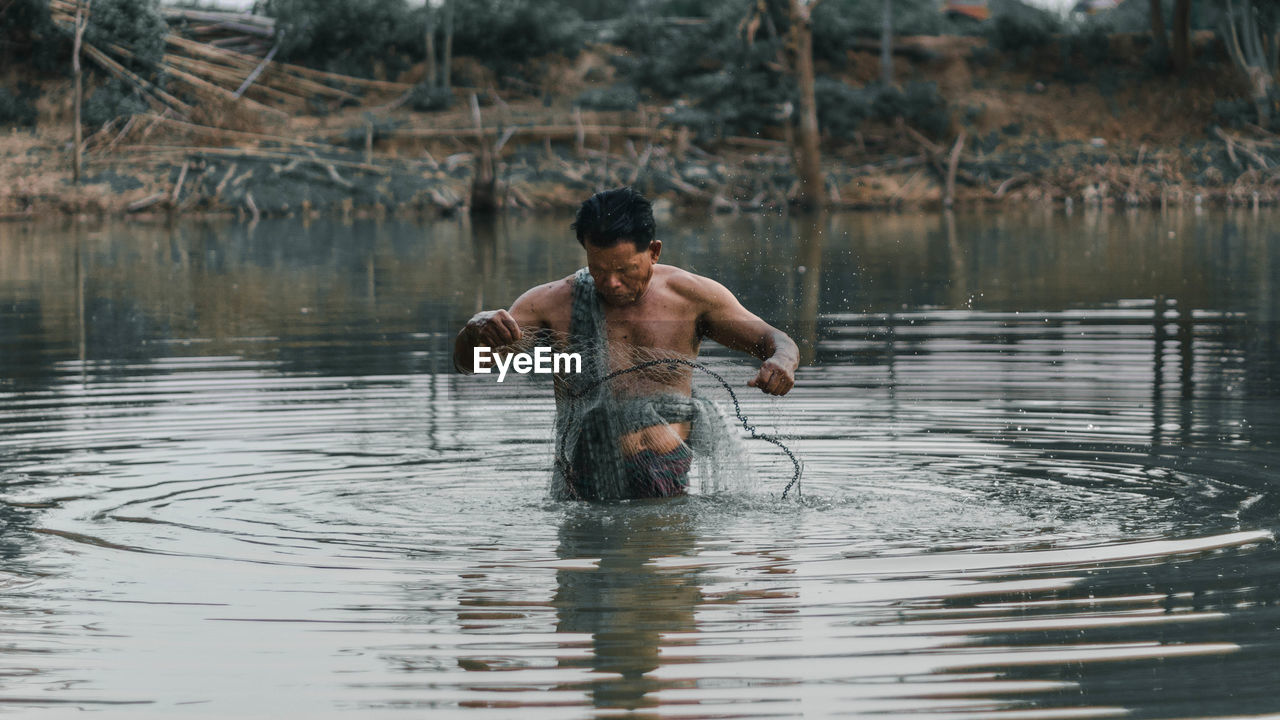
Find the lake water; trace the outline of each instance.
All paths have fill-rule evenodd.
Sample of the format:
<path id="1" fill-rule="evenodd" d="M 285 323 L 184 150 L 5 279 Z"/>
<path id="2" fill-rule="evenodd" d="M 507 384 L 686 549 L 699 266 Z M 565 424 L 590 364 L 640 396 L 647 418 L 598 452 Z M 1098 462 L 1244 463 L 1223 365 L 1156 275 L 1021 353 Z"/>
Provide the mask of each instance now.
<path id="1" fill-rule="evenodd" d="M 0 712 L 109 717 L 617 717 L 710 718 L 878 715 L 960 718 L 1224 717 L 1280 712 L 1280 484 L 1280 216 L 1248 212 L 1156 213 L 1055 211 L 955 215 L 856 214 L 809 222 L 775 217 L 663 219 L 664 259 L 718 279 L 801 344 L 806 359 L 791 395 L 775 401 L 744 387 L 754 366 L 722 349 L 703 348 L 708 365 L 734 383 L 749 421 L 783 438 L 804 464 L 803 495 L 780 499 L 792 465 L 772 444 L 746 440 L 754 474 L 733 492 L 621 504 L 556 503 L 548 500 L 552 404 L 546 383 L 453 375 L 448 350 L 459 325 L 476 309 L 506 306 L 524 288 L 569 274 L 584 261 L 562 218 L 508 218 L 495 224 L 285 221 L 144 226 L 0 225 Z"/>

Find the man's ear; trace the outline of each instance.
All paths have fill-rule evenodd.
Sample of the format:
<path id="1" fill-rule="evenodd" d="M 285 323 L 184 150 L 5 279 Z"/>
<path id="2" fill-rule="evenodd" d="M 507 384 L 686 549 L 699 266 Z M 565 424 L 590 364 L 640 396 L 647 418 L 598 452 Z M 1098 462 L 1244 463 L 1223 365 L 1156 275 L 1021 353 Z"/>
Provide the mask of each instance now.
<path id="1" fill-rule="evenodd" d="M 651 261 L 656 263 L 660 256 L 662 248 L 662 242 L 659 240 L 652 240 L 648 249 L 651 257 Z"/>

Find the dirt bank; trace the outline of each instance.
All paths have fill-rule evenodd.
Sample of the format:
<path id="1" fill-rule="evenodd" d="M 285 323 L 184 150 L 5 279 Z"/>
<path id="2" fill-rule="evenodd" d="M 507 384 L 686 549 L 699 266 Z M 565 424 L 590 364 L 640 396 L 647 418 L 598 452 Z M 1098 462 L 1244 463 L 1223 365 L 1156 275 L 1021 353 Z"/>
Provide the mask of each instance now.
<path id="1" fill-rule="evenodd" d="M 578 92 L 611 79 L 599 70 L 613 49 L 601 48 L 572 62 L 551 63 L 560 93 L 535 99 L 491 87 L 459 88 L 454 111 L 421 113 L 406 109 L 389 96 L 314 116 L 270 117 L 239 114 L 234 122 L 178 118 L 161 113 L 136 115 L 87 134 L 84 178 L 71 182 L 70 89 L 64 78 L 22 78 L 40 88 L 34 128 L 4 128 L 0 137 L 0 218 L 22 218 L 50 214 L 130 215 L 181 214 L 436 214 L 466 211 L 474 189 L 491 190 L 497 207 L 524 211 L 572 207 L 596 189 L 629 183 L 665 203 L 744 213 L 783 207 L 796 190 L 793 166 L 783 130 L 747 138 L 697 138 L 663 122 L 679 100 L 647 102 L 628 112 L 582 112 L 571 105 Z M 937 207 L 945 203 L 950 179 L 956 204 L 1037 202 L 1155 205 L 1191 203 L 1280 203 L 1280 139 L 1255 127 L 1220 128 L 1214 103 L 1240 96 L 1228 67 L 1208 60 L 1216 50 L 1208 35 L 1196 47 L 1205 60 L 1187 77 L 1163 76 L 1145 69 L 1143 38 L 1112 37 L 1108 63 L 1086 77 L 1068 73 L 1070 56 L 1050 47 L 1020 59 L 1000 56 L 976 38 L 904 38 L 897 68 L 900 81 L 932 81 L 946 100 L 951 127 L 928 138 L 905 121 L 870 123 L 851 138 L 826 137 L 823 150 L 829 197 L 836 208 Z M 878 74 L 877 54 L 851 51 L 846 67 L 822 69 L 856 87 Z"/>

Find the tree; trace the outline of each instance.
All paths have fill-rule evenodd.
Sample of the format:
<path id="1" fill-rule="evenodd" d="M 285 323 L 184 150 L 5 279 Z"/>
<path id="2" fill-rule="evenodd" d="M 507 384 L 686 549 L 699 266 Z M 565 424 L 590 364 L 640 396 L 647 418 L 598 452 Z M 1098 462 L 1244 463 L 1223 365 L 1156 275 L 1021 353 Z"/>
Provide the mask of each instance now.
<path id="1" fill-rule="evenodd" d="M 1159 61 L 1163 64 L 1169 56 L 1169 44 L 1163 16 L 1162 0 L 1150 0 L 1150 18 L 1152 35 Z"/>
<path id="2" fill-rule="evenodd" d="M 454 21 L 454 0 L 443 0 L 444 28 L 443 44 L 441 62 L 440 86 L 447 90 L 451 87 L 451 69 L 453 49 Z"/>
<path id="3" fill-rule="evenodd" d="M 1222 32 L 1228 52 L 1237 68 L 1247 78 L 1251 99 L 1257 111 L 1259 125 L 1269 128 L 1276 99 L 1276 79 L 1280 71 L 1280 11 L 1268 0 L 1241 0 L 1238 6 L 1233 0 L 1226 0 L 1226 12 L 1222 18 Z"/>
<path id="4" fill-rule="evenodd" d="M 796 152 L 799 180 L 799 189 L 795 202 L 802 208 L 818 210 L 825 206 L 825 181 L 822 173 L 819 143 L 811 19 L 811 12 L 822 0 L 789 0 L 790 37 L 789 44 L 792 56 L 792 68 L 797 80 L 800 106 Z"/>
<path id="5" fill-rule="evenodd" d="M 91 12 L 92 0 L 83 3 L 77 0 L 74 31 L 74 41 L 72 61 L 74 83 L 73 162 L 73 182 L 79 184 L 82 172 L 82 121 L 81 114 L 83 99 L 83 89 L 81 55 L 81 49 L 85 32 L 89 22 L 89 13 Z"/>
<path id="6" fill-rule="evenodd" d="M 1164 20 L 1162 0 L 1150 0 L 1150 22 L 1157 57 L 1161 63 L 1170 62 L 1174 71 L 1180 74 L 1189 69 L 1191 57 L 1190 26 L 1191 0 L 1176 0 L 1173 10 L 1172 25 L 1172 51 L 1169 37 Z"/>
<path id="7" fill-rule="evenodd" d="M 893 27 L 892 0 L 883 0 L 881 35 L 881 83 L 886 86 L 892 85 L 893 81 L 892 53 Z"/>
<path id="8" fill-rule="evenodd" d="M 1172 50 L 1172 56 L 1174 71 L 1180 74 L 1186 71 L 1190 65 L 1191 54 L 1190 31 L 1190 20 L 1191 0 L 1176 0 L 1173 17 L 1172 28 L 1173 37 Z"/>

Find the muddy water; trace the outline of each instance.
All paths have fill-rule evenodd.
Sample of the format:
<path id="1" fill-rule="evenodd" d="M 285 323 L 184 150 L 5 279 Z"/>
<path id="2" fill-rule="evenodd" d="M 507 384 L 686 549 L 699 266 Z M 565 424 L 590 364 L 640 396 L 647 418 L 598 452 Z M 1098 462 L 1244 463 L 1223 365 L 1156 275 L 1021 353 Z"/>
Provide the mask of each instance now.
<path id="1" fill-rule="evenodd" d="M 856 215 L 806 223 L 777 218 L 665 219 L 665 259 L 720 279 L 752 309 L 800 340 L 807 362 L 788 398 L 768 401 L 739 386 L 745 415 L 783 438 L 805 464 L 801 498 L 779 499 L 791 465 L 768 443 L 746 441 L 755 473 L 735 491 L 668 501 L 594 505 L 548 501 L 552 403 L 545 383 L 451 375 L 447 347 L 460 322 L 477 309 L 505 305 L 526 287 L 568 274 L 584 261 L 561 219 L 511 219 L 494 225 L 377 223 L 93 227 L 0 225 L 0 711 L 56 717 L 91 709 L 101 717 L 605 717 L 636 709 L 649 717 L 776 717 L 881 714 L 958 718 L 1211 717 L 1280 712 L 1280 551 L 1276 544 L 1280 418 L 1280 233 L 1270 214 L 1056 213 L 942 216 Z M 707 364 L 741 387 L 753 369 L 722 349 L 706 348 Z"/>

